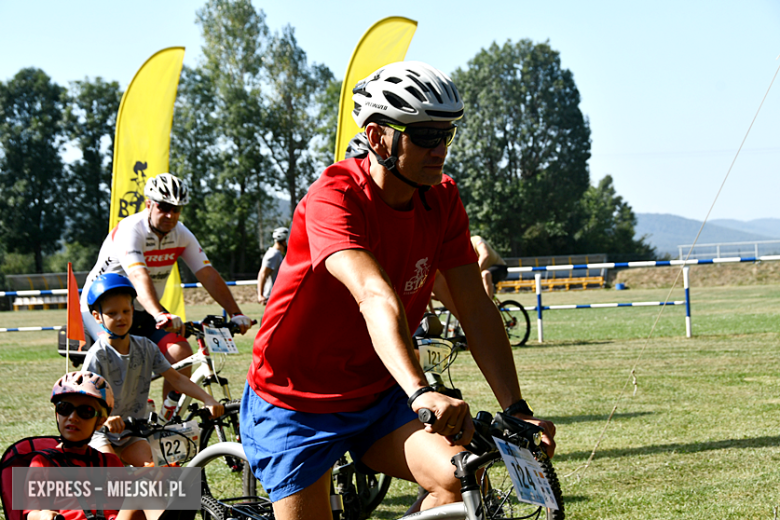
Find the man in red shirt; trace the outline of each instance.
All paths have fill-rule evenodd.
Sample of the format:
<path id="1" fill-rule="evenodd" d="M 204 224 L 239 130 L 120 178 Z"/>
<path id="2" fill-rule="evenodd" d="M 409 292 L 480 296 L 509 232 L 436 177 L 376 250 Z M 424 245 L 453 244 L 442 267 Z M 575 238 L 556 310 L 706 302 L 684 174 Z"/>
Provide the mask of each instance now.
<path id="1" fill-rule="evenodd" d="M 445 275 L 464 318 L 462 323 L 470 344 L 482 346 L 471 351 L 501 405 L 521 418 L 530 418 L 532 413 L 522 398 L 509 344 L 498 311 L 483 290 L 477 260 L 469 240 L 468 220 L 454 182 L 441 171 L 456 129 L 452 123 L 463 116 L 463 103 L 452 81 L 439 71 L 418 61 L 389 64 L 362 81 L 353 89 L 354 119 L 365 131 L 370 153 L 365 159 L 348 159 L 327 168 L 295 210 L 285 262 L 281 268 L 257 338 L 242 404 L 242 441 L 252 468 L 271 498 L 277 519 L 329 517 L 329 468 L 346 451 L 375 471 L 417 482 L 429 492 L 422 509 L 458 500 L 460 487 L 449 461 L 474 434 L 467 403 L 435 392 L 428 385 L 413 349 L 411 333 L 424 314 L 437 268 Z M 414 413 L 422 407 L 434 411 L 436 424 L 423 427 Z M 552 455 L 554 427 L 549 421 L 530 419 L 545 428 L 547 449 Z M 461 430 L 464 434 L 458 442 L 451 438 Z"/>

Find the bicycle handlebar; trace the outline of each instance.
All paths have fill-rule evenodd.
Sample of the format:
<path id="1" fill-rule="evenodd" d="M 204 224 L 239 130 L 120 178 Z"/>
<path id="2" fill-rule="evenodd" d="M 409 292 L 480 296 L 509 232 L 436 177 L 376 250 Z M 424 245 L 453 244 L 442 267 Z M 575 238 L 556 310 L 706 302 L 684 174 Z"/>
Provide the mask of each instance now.
<path id="1" fill-rule="evenodd" d="M 194 335 L 197 337 L 203 337 L 204 335 L 203 329 L 204 325 L 214 328 L 226 328 L 234 335 L 240 332 L 240 327 L 232 321 L 227 321 L 221 316 L 211 315 L 207 315 L 201 322 L 193 321 L 184 322 L 185 330 L 184 338 Z M 258 320 L 252 320 L 252 325 L 258 324 Z"/>
<path id="2" fill-rule="evenodd" d="M 491 437 L 497 437 L 524 448 L 533 447 L 538 447 L 541 441 L 541 435 L 543 428 L 533 424 L 499 412 L 493 417 L 489 412 L 481 411 L 472 419 L 475 427 L 475 432 L 472 440 L 466 448 L 478 455 L 497 449 Z M 418 418 L 422 423 L 433 425 L 436 421 L 436 417 L 432 410 L 422 407 L 418 412 Z M 461 432 L 454 437 L 456 441 L 462 433 Z"/>
<path id="3" fill-rule="evenodd" d="M 148 438 L 157 431 L 165 430 L 169 424 L 179 424 L 178 422 L 161 425 L 146 418 L 137 418 L 129 416 L 122 419 L 125 424 L 125 430 L 118 434 L 120 439 L 129 436 L 134 436 Z M 240 401 L 229 401 L 231 402 L 222 403 L 224 411 L 222 416 L 215 418 L 211 418 L 211 412 L 205 407 L 201 408 L 196 403 L 192 403 L 189 408 L 191 414 L 187 420 L 197 417 L 203 422 L 216 421 L 227 415 L 240 412 Z M 109 433 L 108 429 L 104 426 L 99 431 L 103 433 Z"/>

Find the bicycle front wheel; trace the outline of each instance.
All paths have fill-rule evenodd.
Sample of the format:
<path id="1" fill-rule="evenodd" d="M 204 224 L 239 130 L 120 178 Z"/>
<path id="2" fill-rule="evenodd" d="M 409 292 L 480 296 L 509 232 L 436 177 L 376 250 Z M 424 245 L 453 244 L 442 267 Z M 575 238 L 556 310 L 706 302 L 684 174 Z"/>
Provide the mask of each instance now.
<path id="1" fill-rule="evenodd" d="M 499 309 L 504 322 L 511 346 L 520 346 L 525 345 L 529 337 L 531 329 L 530 319 L 527 312 L 521 304 L 512 300 L 507 300 L 498 303 Z"/>
<path id="2" fill-rule="evenodd" d="M 240 461 L 241 468 L 248 468 L 249 464 L 246 460 L 246 456 L 241 445 L 234 442 L 225 442 L 211 445 L 192 460 L 186 467 L 198 467 L 202 469 L 202 489 L 201 512 L 204 520 L 208 517 L 219 520 L 219 513 L 224 514 L 224 518 L 247 519 L 272 518 L 272 509 L 271 502 L 263 492 L 261 486 L 255 484 L 252 494 L 244 491 L 246 483 L 225 464 L 227 457 Z"/>
<path id="3" fill-rule="evenodd" d="M 543 470 L 558 505 L 558 509 L 546 508 L 520 501 L 517 497 L 508 472 L 503 462 L 499 460 L 486 468 L 480 483 L 486 519 L 491 520 L 526 519 L 565 520 L 565 509 L 559 481 L 552 464 L 545 455 L 535 455 Z"/>

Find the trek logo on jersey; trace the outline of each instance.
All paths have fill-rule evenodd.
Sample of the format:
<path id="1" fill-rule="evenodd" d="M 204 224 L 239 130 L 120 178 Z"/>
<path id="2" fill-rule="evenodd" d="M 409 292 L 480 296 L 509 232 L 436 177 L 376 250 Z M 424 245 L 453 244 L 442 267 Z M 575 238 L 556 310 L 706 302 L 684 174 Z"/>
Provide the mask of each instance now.
<path id="1" fill-rule="evenodd" d="M 415 272 L 411 279 L 406 282 L 404 286 L 404 293 L 409 294 L 413 293 L 420 289 L 424 285 L 429 273 L 430 267 L 428 263 L 429 259 L 427 258 L 420 259 L 415 265 Z"/>
<path id="2" fill-rule="evenodd" d="M 181 247 L 177 248 L 165 249 L 160 250 L 148 251 L 144 253 L 145 260 L 148 267 L 164 267 L 173 265 L 177 259 L 184 251 L 186 247 Z"/>

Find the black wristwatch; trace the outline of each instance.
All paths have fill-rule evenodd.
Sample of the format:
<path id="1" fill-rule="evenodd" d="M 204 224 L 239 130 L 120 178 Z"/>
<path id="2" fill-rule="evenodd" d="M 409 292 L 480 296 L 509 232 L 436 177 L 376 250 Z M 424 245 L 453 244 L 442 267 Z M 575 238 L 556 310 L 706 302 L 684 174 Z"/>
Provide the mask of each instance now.
<path id="1" fill-rule="evenodd" d="M 520 399 L 505 409 L 504 413 L 508 415 L 513 415 L 519 413 L 524 415 L 533 416 L 534 412 L 524 399 Z"/>

